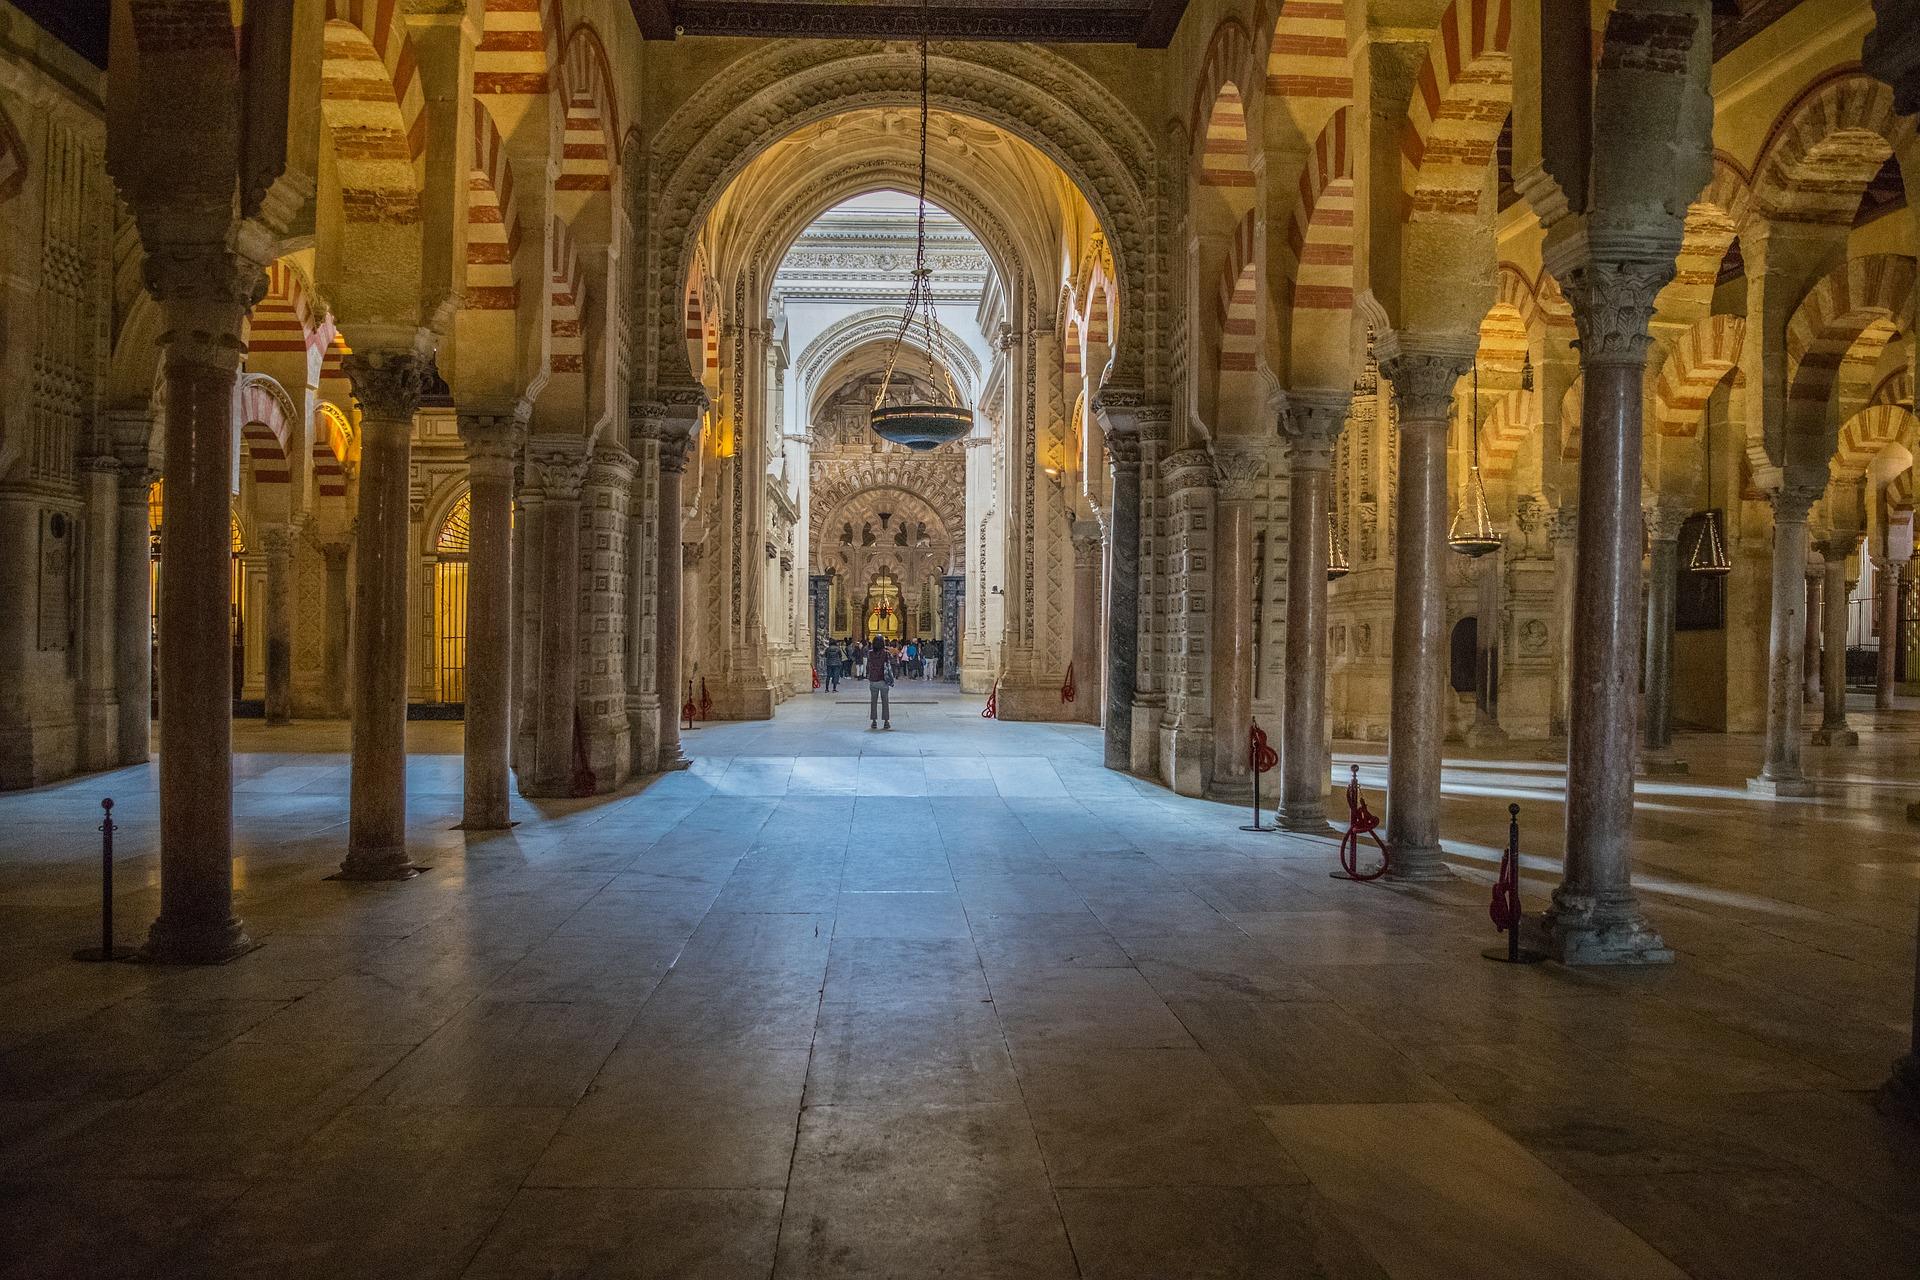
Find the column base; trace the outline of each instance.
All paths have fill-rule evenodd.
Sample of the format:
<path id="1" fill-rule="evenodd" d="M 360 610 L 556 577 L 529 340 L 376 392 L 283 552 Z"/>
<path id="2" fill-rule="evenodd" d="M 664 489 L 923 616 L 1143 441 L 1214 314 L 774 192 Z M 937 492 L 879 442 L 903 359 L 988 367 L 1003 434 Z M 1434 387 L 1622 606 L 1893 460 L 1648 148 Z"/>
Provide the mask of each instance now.
<path id="1" fill-rule="evenodd" d="M 1920 1128 L 1920 1052 L 1906 1054 L 1894 1062 L 1891 1077 L 1882 1085 L 1876 1096 L 1876 1104 L 1882 1112 Z"/>
<path id="2" fill-rule="evenodd" d="M 504 814 L 499 815 L 478 815 L 466 817 L 455 829 L 468 833 L 481 833 L 505 831 L 519 825 Z"/>
<path id="3" fill-rule="evenodd" d="M 659 772 L 683 771 L 691 767 L 691 761 L 677 748 L 669 754 L 663 754 L 659 759 L 657 768 Z"/>
<path id="4" fill-rule="evenodd" d="M 349 851 L 347 858 L 340 865 L 340 870 L 328 879 L 362 882 L 394 881 L 410 879 L 418 875 L 423 868 L 411 862 L 404 847 Z"/>
<path id="5" fill-rule="evenodd" d="M 1309 805 L 1293 806 L 1283 806 L 1276 815 L 1276 822 L 1281 829 L 1294 833 L 1305 834 L 1331 835 L 1340 830 L 1326 815 L 1324 800 Z"/>
<path id="6" fill-rule="evenodd" d="M 171 965 L 216 965 L 226 963 L 258 947 L 246 932 L 242 921 L 236 916 L 214 923 L 172 921 L 163 914 L 153 922 L 145 945 L 140 952 L 140 959 L 147 963 Z"/>
<path id="7" fill-rule="evenodd" d="M 1638 760 L 1638 774 L 1648 777 L 1681 776 L 1689 773 L 1688 762 L 1667 750 L 1643 751 Z"/>
<path id="8" fill-rule="evenodd" d="M 1412 846 L 1389 841 L 1389 866 L 1383 878 L 1388 882 L 1410 884 L 1426 884 L 1447 882 L 1456 878 L 1454 874 L 1444 863 L 1444 850 L 1438 846 Z"/>
<path id="9" fill-rule="evenodd" d="M 1523 946 L 1536 946 L 1550 958 L 1570 966 L 1642 966 L 1672 964 L 1676 956 L 1637 908 L 1603 914 L 1564 910 L 1557 904 L 1541 915 L 1527 919 L 1523 932 Z"/>
<path id="10" fill-rule="evenodd" d="M 1816 794 L 1813 781 L 1803 776 L 1775 778 L 1763 774 L 1749 779 L 1746 785 L 1748 792 L 1757 796 L 1774 799 L 1809 798 Z"/>
<path id="11" fill-rule="evenodd" d="M 1818 746 L 1835 746 L 1850 747 L 1859 745 L 1859 733 L 1851 728 L 1830 729 L 1823 727 L 1814 731 L 1811 737 L 1812 744 Z"/>
<path id="12" fill-rule="evenodd" d="M 1510 738 L 1509 734 L 1495 722 L 1477 720 L 1469 728 L 1465 736 L 1466 745 L 1476 748 L 1494 748 L 1508 745 Z"/>
<path id="13" fill-rule="evenodd" d="M 1250 777 L 1221 777 L 1216 771 L 1209 783 L 1208 799 L 1245 805 L 1250 804 L 1253 798 L 1253 785 Z"/>

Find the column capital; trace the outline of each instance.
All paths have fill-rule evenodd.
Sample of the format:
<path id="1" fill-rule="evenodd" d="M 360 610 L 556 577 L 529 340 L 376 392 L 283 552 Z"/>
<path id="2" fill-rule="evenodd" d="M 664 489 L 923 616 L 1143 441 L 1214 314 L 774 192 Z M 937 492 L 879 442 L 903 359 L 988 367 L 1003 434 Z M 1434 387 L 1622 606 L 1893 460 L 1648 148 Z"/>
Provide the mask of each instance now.
<path id="1" fill-rule="evenodd" d="M 459 411 L 457 418 L 457 429 L 465 446 L 470 475 L 510 479 L 513 466 L 524 443 L 526 426 L 525 419 L 515 413 L 493 413 L 481 411 Z"/>
<path id="2" fill-rule="evenodd" d="M 1096 520 L 1075 520 L 1070 527 L 1070 538 L 1075 557 L 1076 567 L 1090 567 L 1099 563 L 1103 545 L 1103 530 Z"/>
<path id="3" fill-rule="evenodd" d="M 1643 510 L 1649 539 L 1658 542 L 1675 541 L 1689 512 L 1673 502 L 1658 501 Z"/>
<path id="4" fill-rule="evenodd" d="M 590 460 L 585 437 L 535 434 L 528 439 L 526 455 L 526 486 L 545 499 L 555 501 L 578 501 Z"/>
<path id="5" fill-rule="evenodd" d="M 1101 423 L 1108 448 L 1116 466 L 1138 465 L 1142 445 L 1162 443 L 1170 436 L 1171 406 L 1160 402 L 1150 401 L 1142 388 L 1131 386 L 1106 386 L 1094 394 L 1090 404 Z"/>
<path id="6" fill-rule="evenodd" d="M 602 485 L 623 486 L 631 483 L 637 460 L 625 449 L 611 441 L 601 440 L 589 455 L 587 473 L 589 478 L 594 484 Z"/>
<path id="7" fill-rule="evenodd" d="M 1331 469 L 1335 446 L 1350 411 L 1351 392 L 1347 390 L 1299 389 L 1286 392 L 1281 408 L 1280 432 L 1288 443 L 1291 465 L 1295 470 L 1326 471 Z"/>
<path id="8" fill-rule="evenodd" d="M 417 411 L 432 368 L 432 357 L 415 349 L 374 350 L 356 351 L 342 359 L 342 368 L 351 383 L 353 395 L 367 419 L 389 422 L 410 423 Z"/>
<path id="9" fill-rule="evenodd" d="M 293 534 L 291 529 L 278 525 L 269 525 L 260 529 L 259 534 L 262 552 L 271 559 L 291 555 L 293 544 Z"/>
<path id="10" fill-rule="evenodd" d="M 1549 521 L 1549 539 L 1556 542 L 1571 542 L 1577 537 L 1578 519 L 1578 507 L 1571 503 L 1563 503 L 1552 511 Z"/>
<path id="11" fill-rule="evenodd" d="M 1222 501 L 1247 501 L 1253 498 L 1259 481 L 1266 471 L 1266 453 L 1258 441 L 1227 437 L 1215 439 L 1212 446 L 1212 460 L 1217 490 Z"/>
<path id="12" fill-rule="evenodd" d="M 1211 456 L 1203 449 L 1191 448 L 1174 452 L 1162 460 L 1160 473 L 1164 487 L 1169 491 L 1201 488 L 1212 489 L 1216 483 L 1216 474 Z"/>
<path id="13" fill-rule="evenodd" d="M 1392 384 L 1401 410 L 1402 428 L 1423 424 L 1444 425 L 1449 417 L 1456 383 L 1473 366 L 1478 340 L 1472 336 L 1402 334 L 1393 330 L 1376 340 L 1375 351 L 1380 371 Z"/>
<path id="14" fill-rule="evenodd" d="M 1772 507 L 1776 523 L 1789 522 L 1806 522 L 1810 511 L 1824 493 L 1823 487 L 1807 483 L 1785 482 L 1768 494 L 1767 499 Z"/>
<path id="15" fill-rule="evenodd" d="M 1585 261 L 1556 275 L 1574 313 L 1583 367 L 1599 364 L 1644 364 L 1651 339 L 1649 329 L 1656 295 L 1674 276 L 1673 259 L 1663 261 Z"/>
<path id="16" fill-rule="evenodd" d="M 142 269 L 146 287 L 160 307 L 165 327 L 158 340 L 169 362 L 196 364 L 230 374 L 246 351 L 241 329 L 260 286 L 263 264 L 216 243 L 148 243 Z"/>

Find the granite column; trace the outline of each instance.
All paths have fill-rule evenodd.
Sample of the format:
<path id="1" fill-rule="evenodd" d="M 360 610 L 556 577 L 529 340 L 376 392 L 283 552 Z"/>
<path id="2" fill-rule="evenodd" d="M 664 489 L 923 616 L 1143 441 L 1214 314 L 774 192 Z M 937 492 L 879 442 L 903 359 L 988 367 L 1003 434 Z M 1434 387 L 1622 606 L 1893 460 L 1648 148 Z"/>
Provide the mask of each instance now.
<path id="1" fill-rule="evenodd" d="M 1227 437 L 1214 441 L 1213 460 L 1216 482 L 1213 571 L 1211 692 L 1210 705 L 1214 745 L 1210 794 L 1219 798 L 1244 799 L 1250 794 L 1252 783 L 1248 745 L 1253 699 L 1253 621 L 1255 578 L 1253 563 L 1253 499 L 1266 462 L 1261 442 Z"/>
<path id="2" fill-rule="evenodd" d="M 1850 587 L 1846 577 L 1847 561 L 1859 539 L 1836 537 L 1823 543 L 1822 628 L 1821 667 L 1822 723 L 1812 736 L 1814 745 L 1858 746 L 1859 734 L 1848 724 L 1846 702 L 1846 649 Z"/>
<path id="3" fill-rule="evenodd" d="M 1808 556 L 1808 513 L 1822 491 L 1813 484 L 1786 483 L 1770 495 L 1774 516 L 1769 663 L 1764 758 L 1762 772 L 1748 782 L 1749 790 L 1776 797 L 1812 796 L 1814 788 L 1801 766 L 1801 732 L 1805 651 L 1806 567 Z"/>
<path id="4" fill-rule="evenodd" d="M 1678 536 L 1684 513 L 1669 505 L 1657 503 L 1646 515 L 1650 551 L 1646 619 L 1644 699 L 1644 737 L 1640 760 L 1641 771 L 1652 774 L 1685 773 L 1687 766 L 1672 751 L 1672 692 L 1673 650 L 1678 579 Z"/>
<path id="5" fill-rule="evenodd" d="M 510 415 L 461 414 L 458 427 L 466 446 L 470 492 L 470 543 L 466 614 L 466 669 L 463 830 L 490 831 L 510 828 L 509 760 L 513 640 L 512 581 L 514 568 L 512 553 L 513 467 L 523 436 L 522 422 Z"/>
<path id="6" fill-rule="evenodd" d="M 1281 826 L 1294 831 L 1323 832 L 1329 829 L 1326 807 L 1329 778 L 1326 736 L 1328 565 L 1331 544 L 1328 513 L 1334 446 L 1348 410 L 1348 396 L 1339 392 L 1291 392 L 1287 397 L 1284 427 L 1290 451 L 1287 606 L 1283 716 Z"/>

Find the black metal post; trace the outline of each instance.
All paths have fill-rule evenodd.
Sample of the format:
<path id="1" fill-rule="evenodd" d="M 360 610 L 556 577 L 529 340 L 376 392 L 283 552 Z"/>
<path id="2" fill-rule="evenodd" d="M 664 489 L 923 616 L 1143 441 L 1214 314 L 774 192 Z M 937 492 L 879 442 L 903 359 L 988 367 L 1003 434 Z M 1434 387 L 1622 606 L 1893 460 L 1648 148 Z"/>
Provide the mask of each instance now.
<path id="1" fill-rule="evenodd" d="M 113 802 L 111 798 L 102 798 L 103 819 L 99 828 L 102 833 L 102 897 L 100 946 L 96 948 L 84 948 L 73 953 L 75 960 L 94 962 L 103 962 L 131 958 L 135 953 L 132 947 L 115 947 L 114 942 L 113 903 L 113 836 L 116 826 L 111 816 Z"/>
<path id="2" fill-rule="evenodd" d="M 1513 858 L 1513 894 L 1516 916 L 1513 926 L 1508 931 L 1508 963 L 1520 962 L 1520 935 L 1524 912 L 1520 902 L 1519 851 L 1518 845 L 1519 839 L 1517 816 L 1520 809 L 1516 802 L 1509 806 L 1510 819 L 1509 848 Z"/>

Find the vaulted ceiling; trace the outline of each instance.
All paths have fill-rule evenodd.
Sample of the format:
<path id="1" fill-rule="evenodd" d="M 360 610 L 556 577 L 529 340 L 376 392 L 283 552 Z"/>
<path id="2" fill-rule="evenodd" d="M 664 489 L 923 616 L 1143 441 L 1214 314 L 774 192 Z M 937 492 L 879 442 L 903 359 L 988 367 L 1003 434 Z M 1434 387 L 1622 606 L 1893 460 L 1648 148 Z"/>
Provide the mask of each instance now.
<path id="1" fill-rule="evenodd" d="M 1124 43 L 1163 48 L 1171 38 L 1187 0 L 949 0 L 923 5 L 895 0 L 630 0 L 644 36 L 651 39 L 670 39 L 677 35 L 780 36 L 832 38 L 902 38 L 926 32 L 937 39 L 972 39 L 1078 43 Z"/>

